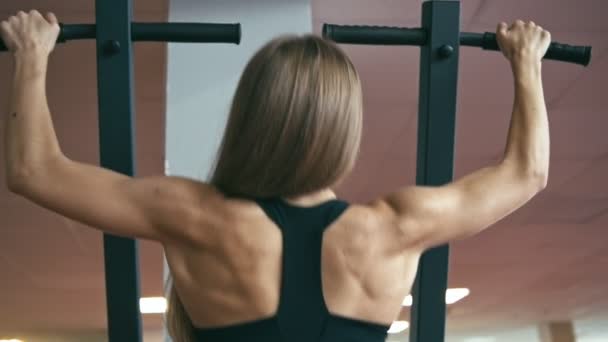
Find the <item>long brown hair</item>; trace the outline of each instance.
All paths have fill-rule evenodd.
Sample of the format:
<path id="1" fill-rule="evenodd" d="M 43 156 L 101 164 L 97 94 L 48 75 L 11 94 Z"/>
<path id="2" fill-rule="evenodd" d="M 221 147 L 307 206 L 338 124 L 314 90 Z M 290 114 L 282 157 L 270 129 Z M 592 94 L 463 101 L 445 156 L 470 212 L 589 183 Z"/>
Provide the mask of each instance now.
<path id="1" fill-rule="evenodd" d="M 245 68 L 234 96 L 225 132 L 217 156 L 210 183 L 227 196 L 246 198 L 286 197 L 311 193 L 337 184 L 353 169 L 358 154 L 362 129 L 362 100 L 360 80 L 353 65 L 345 53 L 333 43 L 313 35 L 299 36 L 283 36 L 269 42 L 256 53 Z M 170 285 L 169 308 L 167 314 L 167 321 L 169 332 L 175 342 L 192 342 L 193 327 L 174 287 Z"/>

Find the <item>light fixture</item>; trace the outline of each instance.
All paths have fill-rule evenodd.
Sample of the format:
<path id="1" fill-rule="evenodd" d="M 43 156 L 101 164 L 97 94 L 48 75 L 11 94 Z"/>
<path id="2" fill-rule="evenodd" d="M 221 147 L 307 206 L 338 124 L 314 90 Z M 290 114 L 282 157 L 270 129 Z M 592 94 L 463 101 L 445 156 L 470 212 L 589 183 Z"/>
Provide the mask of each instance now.
<path id="1" fill-rule="evenodd" d="M 23 340 L 17 339 L 0 339 L 0 342 L 24 342 Z"/>
<path id="2" fill-rule="evenodd" d="M 447 305 L 453 304 L 459 301 L 470 294 L 470 290 L 467 288 L 453 288 L 451 289 L 447 289 L 445 299 Z M 402 302 L 402 306 L 412 306 L 413 300 L 412 296 L 408 294 Z"/>
<path id="3" fill-rule="evenodd" d="M 496 340 L 496 338 L 491 336 L 484 336 L 482 337 L 475 337 L 467 338 L 463 341 L 468 342 L 495 342 Z"/>
<path id="4" fill-rule="evenodd" d="M 399 333 L 409 328 L 409 322 L 407 321 L 394 321 L 391 325 L 389 330 L 388 331 L 389 334 L 394 334 Z"/>
<path id="5" fill-rule="evenodd" d="M 455 288 L 451 289 L 446 290 L 446 304 L 453 304 L 459 301 L 464 298 L 470 294 L 470 290 L 467 288 Z"/>
<path id="6" fill-rule="evenodd" d="M 167 309 L 167 300 L 163 297 L 145 297 L 140 299 L 139 303 L 140 307 L 140 312 L 143 314 L 158 314 L 165 313 Z"/>

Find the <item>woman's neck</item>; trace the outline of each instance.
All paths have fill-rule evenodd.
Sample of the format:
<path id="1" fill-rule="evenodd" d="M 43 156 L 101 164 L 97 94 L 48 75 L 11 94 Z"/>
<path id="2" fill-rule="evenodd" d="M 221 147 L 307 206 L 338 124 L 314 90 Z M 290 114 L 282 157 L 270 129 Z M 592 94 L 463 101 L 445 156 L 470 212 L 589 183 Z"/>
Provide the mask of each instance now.
<path id="1" fill-rule="evenodd" d="M 313 206 L 337 198 L 336 194 L 330 189 L 325 189 L 317 192 L 296 196 L 285 197 L 284 200 L 291 204 L 302 206 Z"/>

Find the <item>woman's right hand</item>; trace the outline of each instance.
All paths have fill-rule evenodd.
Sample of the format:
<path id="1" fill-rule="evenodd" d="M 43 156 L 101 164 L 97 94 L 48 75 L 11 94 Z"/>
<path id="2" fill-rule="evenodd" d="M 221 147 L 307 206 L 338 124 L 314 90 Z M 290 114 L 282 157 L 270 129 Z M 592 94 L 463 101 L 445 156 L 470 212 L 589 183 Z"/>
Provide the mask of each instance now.
<path id="1" fill-rule="evenodd" d="M 497 42 L 506 58 L 512 63 L 536 63 L 540 62 L 546 53 L 551 42 L 551 36 L 549 32 L 545 30 L 540 26 L 531 21 L 525 22 L 517 20 L 509 27 L 504 21 L 498 25 L 497 32 Z"/>

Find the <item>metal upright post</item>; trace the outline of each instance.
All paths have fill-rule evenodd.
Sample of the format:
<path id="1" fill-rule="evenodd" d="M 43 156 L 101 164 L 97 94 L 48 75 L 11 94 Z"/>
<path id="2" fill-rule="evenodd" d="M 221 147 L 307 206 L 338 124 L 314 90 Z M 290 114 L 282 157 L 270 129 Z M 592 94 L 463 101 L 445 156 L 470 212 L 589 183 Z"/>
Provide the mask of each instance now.
<path id="1" fill-rule="evenodd" d="M 416 184 L 436 186 L 448 183 L 453 177 L 454 146 L 459 50 L 460 22 L 460 2 L 432 0 L 423 3 L 422 18 L 422 27 L 427 31 L 427 43 L 421 47 L 419 97 L 417 176 Z M 444 342 L 445 326 L 445 293 L 447 286 L 449 249 L 447 245 L 431 249 L 422 256 L 416 281 L 413 288 L 413 303 L 411 319 L 410 342 Z"/>
<path id="2" fill-rule="evenodd" d="M 134 171 L 133 80 L 131 38 L 131 25 L 132 9 L 130 0 L 96 0 L 97 67 L 99 114 L 100 160 L 103 167 L 132 176 Z M 108 332 L 109 342 L 142 342 L 141 316 L 139 310 L 139 280 L 137 242 L 133 240 L 104 234 L 104 254 L 105 260 Z"/>

